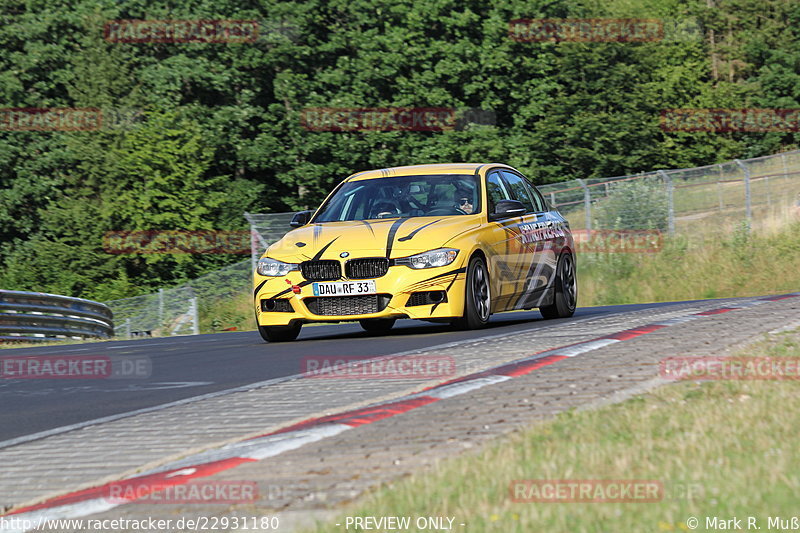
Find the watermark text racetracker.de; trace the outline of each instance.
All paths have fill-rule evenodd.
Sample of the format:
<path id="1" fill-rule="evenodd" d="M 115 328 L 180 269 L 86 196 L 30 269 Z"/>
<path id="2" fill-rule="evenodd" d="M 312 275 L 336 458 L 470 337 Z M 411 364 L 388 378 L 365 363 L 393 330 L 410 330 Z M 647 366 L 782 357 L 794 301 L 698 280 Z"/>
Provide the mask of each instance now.
<path id="1" fill-rule="evenodd" d="M 103 131 L 130 129 L 143 120 L 142 110 L 130 108 L 108 108 L 0 108 L 0 131 L 33 132 L 70 132 Z"/>
<path id="2" fill-rule="evenodd" d="M 258 39 L 260 23 L 256 20 L 113 20 L 106 23 L 104 29 L 104 36 L 107 41 L 118 43 L 253 43 Z"/>
<path id="3" fill-rule="evenodd" d="M 46 519 L 41 515 L 35 519 L 9 515 L 0 517 L 0 531 L 88 531 L 96 533 L 113 531 L 142 532 L 169 531 L 276 531 L 280 531 L 280 519 L 276 516 L 204 516 L 173 518 L 163 518 L 145 517 L 141 518 L 69 519 Z"/>
<path id="4" fill-rule="evenodd" d="M 34 356 L 6 356 L 0 357 L 0 379 L 145 379 L 150 377 L 152 373 L 152 363 L 150 358 L 145 356 L 70 355 Z"/>
<path id="5" fill-rule="evenodd" d="M 640 42 L 659 41 L 664 38 L 664 23 L 658 19 L 633 19 L 597 18 L 592 19 L 574 18 L 557 19 L 551 18 L 541 19 L 516 19 L 509 22 L 509 37 L 514 40 L 525 42 L 558 42 L 562 41 L 579 42 Z"/>
<path id="6" fill-rule="evenodd" d="M 112 254 L 250 254 L 252 240 L 255 236 L 250 231 L 240 230 L 136 230 L 132 231 L 112 231 L 106 232 L 103 238 L 103 247 L 106 252 Z"/>
<path id="7" fill-rule="evenodd" d="M 662 232 L 656 229 L 632 230 L 608 230 L 600 229 L 596 230 L 576 229 L 571 232 L 573 237 L 577 253 L 654 253 L 660 251 L 663 245 L 664 238 Z"/>
<path id="8" fill-rule="evenodd" d="M 600 479 L 530 479 L 512 481 L 509 488 L 511 500 L 516 503 L 605 503 L 609 502 L 626 503 L 652 503 L 662 501 L 664 497 L 664 487 L 661 481 L 655 480 L 625 479 L 616 480 Z"/>
<path id="9" fill-rule="evenodd" d="M 301 371 L 306 378 L 331 379 L 429 379 L 452 378 L 457 374 L 456 363 L 454 357 L 441 355 L 421 355 L 417 356 L 389 357 L 359 356 L 306 356 L 301 359 Z"/>
<path id="10" fill-rule="evenodd" d="M 790 357 L 757 357 L 735 356 L 702 356 L 698 357 L 674 357 L 666 358 L 660 361 L 660 373 L 661 377 L 672 380 L 696 380 L 700 381 L 713 380 L 774 380 L 778 381 L 791 380 L 800 380 L 800 358 Z"/>
<path id="11" fill-rule="evenodd" d="M 140 483 L 135 478 L 109 484 L 105 489 L 104 497 L 107 501 L 117 504 L 126 503 L 149 504 L 199 504 L 208 503 L 221 504 L 250 503 L 256 502 L 259 497 L 258 483 L 252 481 L 193 481 L 186 483 L 181 483 L 178 478 L 173 478 L 172 482 Z"/>
<path id="12" fill-rule="evenodd" d="M 682 109 L 665 109 L 661 111 L 660 120 L 661 130 L 673 132 L 679 131 L 696 132 L 754 132 L 758 133 L 769 132 L 795 132 L 800 131 L 800 109 L 742 108 L 734 109 L 712 108 L 686 108 Z"/>

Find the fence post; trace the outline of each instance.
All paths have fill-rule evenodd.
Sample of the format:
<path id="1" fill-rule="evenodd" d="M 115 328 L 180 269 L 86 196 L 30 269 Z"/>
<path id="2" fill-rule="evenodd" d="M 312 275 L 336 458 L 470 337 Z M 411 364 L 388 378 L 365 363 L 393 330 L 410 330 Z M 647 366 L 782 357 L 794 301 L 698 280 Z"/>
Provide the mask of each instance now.
<path id="1" fill-rule="evenodd" d="M 658 170 L 658 174 L 663 178 L 665 185 L 667 194 L 668 206 L 668 233 L 673 236 L 675 232 L 674 202 L 674 187 L 670 176 L 663 170 Z"/>
<path id="2" fill-rule="evenodd" d="M 577 179 L 576 180 L 583 189 L 584 191 L 584 200 L 585 220 L 586 230 L 592 230 L 591 213 L 591 199 L 590 192 L 583 179 Z"/>
<path id="3" fill-rule="evenodd" d="M 769 176 L 765 176 L 764 178 L 765 182 L 767 197 L 768 207 L 771 207 L 771 191 L 769 181 L 770 180 Z"/>
<path id="4" fill-rule="evenodd" d="M 256 234 L 255 221 L 249 213 L 245 212 L 244 216 L 247 220 L 250 226 L 251 256 L 251 268 L 252 276 L 256 275 L 255 274 L 255 270 L 257 266 L 257 239 Z"/>
<path id="5" fill-rule="evenodd" d="M 781 153 L 781 159 L 783 168 L 784 178 L 788 180 L 788 171 L 786 163 L 785 153 Z"/>
<path id="6" fill-rule="evenodd" d="M 126 318 L 125 324 L 126 338 L 130 339 L 132 334 L 131 326 L 131 322 L 130 318 Z"/>
<path id="7" fill-rule="evenodd" d="M 745 206 L 747 226 L 748 231 L 750 231 L 752 224 L 752 210 L 751 201 L 750 178 L 751 177 L 749 168 L 744 163 L 738 159 L 734 159 L 735 163 L 741 168 L 744 175 L 745 191 Z"/>
<path id="8" fill-rule="evenodd" d="M 190 305 L 192 320 L 192 331 L 194 335 L 198 335 L 199 333 L 198 306 L 197 308 L 197 297 L 193 297 L 190 301 Z"/>
<path id="9" fill-rule="evenodd" d="M 159 320 L 158 323 L 158 329 L 162 328 L 164 324 L 164 289 L 160 287 L 158 295 L 158 306 L 159 304 L 158 315 Z"/>

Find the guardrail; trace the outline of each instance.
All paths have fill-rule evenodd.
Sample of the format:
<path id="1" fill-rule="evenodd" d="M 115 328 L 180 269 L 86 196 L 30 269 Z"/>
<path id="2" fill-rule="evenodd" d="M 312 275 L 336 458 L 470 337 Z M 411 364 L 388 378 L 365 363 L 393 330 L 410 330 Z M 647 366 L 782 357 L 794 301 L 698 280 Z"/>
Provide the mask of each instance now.
<path id="1" fill-rule="evenodd" d="M 113 314 L 110 308 L 104 304 L 84 299 L 44 293 L 0 290 L 0 341 L 21 341 L 32 342 L 64 339 L 107 338 L 113 336 Z"/>

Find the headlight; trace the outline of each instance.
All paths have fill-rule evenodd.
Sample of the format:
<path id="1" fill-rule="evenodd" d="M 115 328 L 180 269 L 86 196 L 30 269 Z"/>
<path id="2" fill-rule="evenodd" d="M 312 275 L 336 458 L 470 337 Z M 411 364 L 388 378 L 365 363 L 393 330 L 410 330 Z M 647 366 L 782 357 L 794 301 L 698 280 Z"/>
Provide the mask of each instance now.
<path id="1" fill-rule="evenodd" d="M 395 265 L 404 265 L 416 269 L 421 269 L 445 266 L 451 264 L 455 259 L 458 253 L 457 249 L 446 249 L 442 248 L 407 257 L 395 259 Z"/>
<path id="2" fill-rule="evenodd" d="M 257 273 L 263 276 L 283 276 L 290 272 L 298 269 L 298 264 L 290 264 L 268 258 L 263 258 L 258 261 L 257 268 Z"/>

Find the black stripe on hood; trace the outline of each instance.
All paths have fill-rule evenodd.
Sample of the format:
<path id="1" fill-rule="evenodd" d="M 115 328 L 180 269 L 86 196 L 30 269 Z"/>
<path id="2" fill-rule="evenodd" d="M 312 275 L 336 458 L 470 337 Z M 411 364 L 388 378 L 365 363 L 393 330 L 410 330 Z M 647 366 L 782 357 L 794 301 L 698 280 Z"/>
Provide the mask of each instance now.
<path id="1" fill-rule="evenodd" d="M 387 259 L 390 258 L 394 242 L 394 238 L 399 228 L 407 219 L 399 219 L 393 223 L 389 230 L 387 238 L 386 255 Z"/>
<path id="2" fill-rule="evenodd" d="M 422 226 L 414 230 L 410 233 L 404 237 L 399 238 L 397 242 L 403 242 L 407 241 L 411 239 L 421 230 L 425 228 L 442 220 L 443 219 L 438 219 Z"/>

